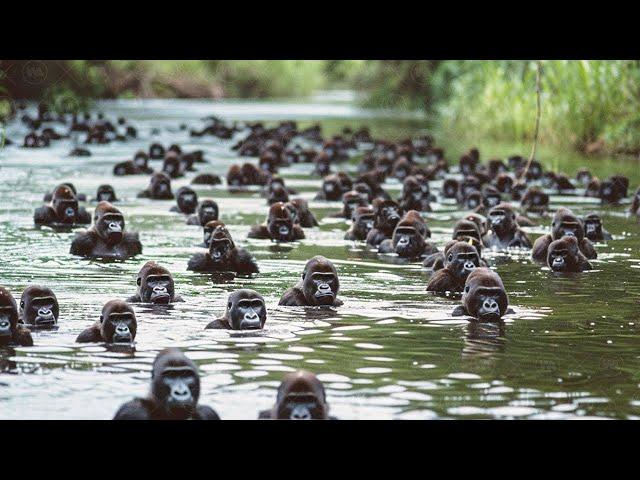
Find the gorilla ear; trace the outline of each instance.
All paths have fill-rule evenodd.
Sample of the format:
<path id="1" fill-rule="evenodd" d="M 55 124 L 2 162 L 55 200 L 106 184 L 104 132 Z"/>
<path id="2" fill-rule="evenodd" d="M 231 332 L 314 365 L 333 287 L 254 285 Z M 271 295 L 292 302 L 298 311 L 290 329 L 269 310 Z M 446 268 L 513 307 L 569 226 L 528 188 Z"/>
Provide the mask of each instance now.
<path id="1" fill-rule="evenodd" d="M 20 302 L 20 308 L 24 308 L 25 307 L 25 303 L 22 299 Z"/>
<path id="2" fill-rule="evenodd" d="M 232 307 L 232 302 L 229 302 L 228 304 L 228 308 L 231 309 Z"/>
<path id="3" fill-rule="evenodd" d="M 103 315 L 100 315 L 100 320 L 99 318 L 101 324 L 103 321 Z"/>
<path id="4" fill-rule="evenodd" d="M 138 277 L 136 281 L 137 285 L 140 286 L 141 284 L 141 277 Z"/>

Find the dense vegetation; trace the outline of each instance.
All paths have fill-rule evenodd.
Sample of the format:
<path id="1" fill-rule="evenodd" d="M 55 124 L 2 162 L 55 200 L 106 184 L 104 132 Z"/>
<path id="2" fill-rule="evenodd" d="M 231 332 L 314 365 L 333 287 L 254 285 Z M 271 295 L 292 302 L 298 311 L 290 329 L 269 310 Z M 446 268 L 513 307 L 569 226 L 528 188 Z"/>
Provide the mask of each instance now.
<path id="1" fill-rule="evenodd" d="M 320 89 L 349 88 L 365 92 L 363 103 L 367 106 L 390 108 L 421 109 L 438 120 L 441 128 L 458 132 L 471 141 L 478 138 L 512 141 L 531 140 L 535 115 L 535 65 L 533 61 L 378 61 L 222 60 L 218 61 L 51 61 L 44 62 L 3 61 L 0 66 L 5 78 L 0 78 L 0 98 L 46 98 L 61 110 L 84 108 L 83 99 L 127 97 L 229 98 L 302 97 Z M 543 61 L 541 142 L 590 152 L 607 151 L 639 154 L 640 148 L 640 62 L 600 60 L 573 61 Z M 0 110 L 8 108 L 6 99 Z"/>

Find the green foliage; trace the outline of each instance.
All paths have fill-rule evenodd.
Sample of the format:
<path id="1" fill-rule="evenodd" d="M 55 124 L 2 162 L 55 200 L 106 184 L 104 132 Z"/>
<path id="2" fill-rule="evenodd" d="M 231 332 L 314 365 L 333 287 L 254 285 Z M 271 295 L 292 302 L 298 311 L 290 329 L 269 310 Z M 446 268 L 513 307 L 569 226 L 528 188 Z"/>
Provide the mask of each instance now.
<path id="1" fill-rule="evenodd" d="M 540 140 L 545 143 L 573 146 L 578 149 L 585 149 L 593 142 L 604 140 L 608 149 L 615 151 L 636 150 L 640 145 L 639 118 L 640 104 L 640 65 L 638 61 L 573 60 L 569 61 L 542 61 L 542 106 Z M 536 104 L 535 83 L 535 63 L 531 61 L 470 61 L 456 67 L 448 96 L 442 99 L 439 108 L 443 128 L 456 130 L 475 137 L 488 136 L 495 139 L 516 141 L 531 140 L 534 130 Z"/>

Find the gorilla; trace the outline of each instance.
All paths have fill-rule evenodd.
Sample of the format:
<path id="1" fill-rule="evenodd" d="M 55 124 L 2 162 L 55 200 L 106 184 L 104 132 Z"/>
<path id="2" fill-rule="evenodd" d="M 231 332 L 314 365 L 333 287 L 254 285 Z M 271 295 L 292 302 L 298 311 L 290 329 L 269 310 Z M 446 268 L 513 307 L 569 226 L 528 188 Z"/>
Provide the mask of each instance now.
<path id="1" fill-rule="evenodd" d="M 402 196 L 398 203 L 403 210 L 413 210 L 429 212 L 432 211 L 430 203 L 433 198 L 431 194 L 428 181 L 421 176 L 416 176 L 412 175 L 405 178 L 403 184 Z"/>
<path id="2" fill-rule="evenodd" d="M 590 263 L 587 259 L 580 251 L 576 237 L 567 236 L 554 241 L 549 244 L 546 262 L 548 267 L 555 272 L 580 272 L 593 269 Z"/>
<path id="3" fill-rule="evenodd" d="M 210 199 L 205 199 L 200 202 L 197 209 L 197 214 L 190 216 L 187 220 L 187 225 L 195 225 L 204 226 L 209 222 L 214 220 L 218 220 L 219 211 L 218 206 L 216 202 Z"/>
<path id="4" fill-rule="evenodd" d="M 341 178 L 338 174 L 330 174 L 325 177 L 320 190 L 316 195 L 314 199 L 316 200 L 337 201 L 341 200 L 343 194 L 350 190 L 352 185 L 343 183 L 344 177 Z M 351 183 L 350 178 L 348 183 Z"/>
<path id="5" fill-rule="evenodd" d="M 209 248 L 207 253 L 197 253 L 188 262 L 187 270 L 199 272 L 233 272 L 239 275 L 249 275 L 260 272 L 254 258 L 244 249 L 236 247 L 226 226 L 222 225 L 215 228 L 211 235 L 209 242 Z"/>
<path id="6" fill-rule="evenodd" d="M 452 316 L 469 316 L 478 321 L 485 322 L 498 322 L 505 314 L 514 313 L 508 306 L 508 298 L 502 281 L 498 274 L 487 268 L 475 268 L 468 276 L 465 283 L 462 299 L 462 304 L 454 309 Z"/>
<path id="7" fill-rule="evenodd" d="M 589 239 L 585 237 L 583 224 L 577 216 L 570 210 L 564 207 L 560 207 L 556 212 L 553 218 L 551 226 L 551 233 L 539 237 L 534 243 L 532 251 L 532 258 L 539 262 L 546 262 L 549 244 L 553 241 L 557 240 L 565 236 L 571 236 L 576 237 L 580 250 L 588 259 L 593 259 L 597 258 L 597 253 L 593 245 Z"/>
<path id="8" fill-rule="evenodd" d="M 603 228 L 602 219 L 598 214 L 594 213 L 589 213 L 582 218 L 586 238 L 593 242 L 599 242 L 613 239 L 611 235 L 607 230 Z"/>
<path id="9" fill-rule="evenodd" d="M 640 188 L 639 186 L 633 197 L 633 199 L 630 208 L 630 213 L 635 215 L 640 216 Z"/>
<path id="10" fill-rule="evenodd" d="M 266 224 L 258 225 L 254 225 L 250 230 L 247 238 L 268 239 L 280 242 L 290 242 L 306 238 L 302 228 L 299 224 L 295 224 L 292 219 L 289 211 L 281 201 L 272 205 L 269 211 Z"/>
<path id="11" fill-rule="evenodd" d="M 76 225 L 90 224 L 91 218 L 88 212 L 83 207 L 79 207 L 77 198 L 69 186 L 62 184 L 55 188 L 53 192 L 50 204 L 37 208 L 34 213 L 34 222 L 36 226 L 40 226 L 44 225 L 56 228 L 72 227 Z"/>
<path id="12" fill-rule="evenodd" d="M 162 159 L 165 155 L 165 149 L 162 145 L 157 143 L 153 143 L 149 148 L 149 158 L 153 160 L 158 160 Z"/>
<path id="13" fill-rule="evenodd" d="M 374 210 L 370 207 L 357 207 L 353 215 L 351 228 L 346 233 L 344 237 L 345 240 L 356 240 L 365 241 L 369 231 L 373 228 L 374 222 Z"/>
<path id="14" fill-rule="evenodd" d="M 297 371 L 286 375 L 278 389 L 275 405 L 270 409 L 259 413 L 259 419 L 298 420 L 336 420 L 329 416 L 329 407 L 326 401 L 326 396 L 323 384 L 314 374 L 304 371 Z"/>
<path id="15" fill-rule="evenodd" d="M 309 260 L 306 264 L 303 271 L 301 279 L 296 286 L 292 287 L 285 291 L 279 302 L 279 305 L 286 306 L 340 306 L 344 303 L 337 298 L 339 290 L 339 281 L 336 269 L 331 261 L 322 256 L 318 255 Z"/>
<path id="16" fill-rule="evenodd" d="M 135 314 L 133 309 L 129 304 L 122 300 L 109 300 L 103 307 L 99 320 L 89 327 L 80 333 L 76 340 L 77 343 L 81 343 L 102 342 L 110 344 L 132 344 L 135 338 L 137 330 L 137 323 Z"/>
<path id="17" fill-rule="evenodd" d="M 170 200 L 174 199 L 174 195 L 171 190 L 171 179 L 163 172 L 153 173 L 151 177 L 149 186 L 138 194 L 138 198 L 148 198 L 156 200 Z"/>
<path id="18" fill-rule="evenodd" d="M 386 239 L 392 237 L 394 229 L 400 220 L 402 213 L 402 209 L 395 201 L 389 200 L 376 199 L 373 204 L 374 214 L 374 226 L 367 236 L 366 242 L 368 247 L 378 247 L 381 242 Z"/>
<path id="19" fill-rule="evenodd" d="M 529 249 L 532 245 L 530 240 L 525 232 L 519 228 L 516 219 L 516 214 L 510 205 L 506 203 L 501 203 L 490 210 L 488 216 L 490 227 L 490 231 L 481 239 L 487 248 L 496 248 L 500 249 L 513 248 L 524 248 Z"/>
<path id="20" fill-rule="evenodd" d="M 545 193 L 538 187 L 532 186 L 527 189 L 521 200 L 521 205 L 527 213 L 528 212 L 543 213 L 549 208 L 549 195 Z"/>
<path id="21" fill-rule="evenodd" d="M 184 176 L 182 165 L 178 156 L 175 152 L 169 151 L 166 155 L 164 159 L 161 171 L 167 175 L 172 179 L 180 178 Z"/>
<path id="22" fill-rule="evenodd" d="M 78 232 L 72 242 L 70 250 L 70 254 L 91 258 L 97 258 L 123 260 L 142 253 L 142 245 L 136 232 L 125 232 L 125 222 L 123 214 L 108 202 L 100 202 L 95 209 L 94 218 L 94 224 L 89 230 Z"/>
<path id="23" fill-rule="evenodd" d="M 431 291 L 439 293 L 450 292 L 461 292 L 464 288 L 465 282 L 470 273 L 479 267 L 484 266 L 476 249 L 467 242 L 459 241 L 454 241 L 453 245 L 445 249 L 445 262 L 444 267 L 436 272 L 431 278 L 427 286 L 427 291 Z"/>
<path id="24" fill-rule="evenodd" d="M 19 324 L 19 312 L 15 300 L 9 291 L 5 287 L 0 287 L 0 346 L 33 346 L 33 339 L 30 330 Z"/>
<path id="25" fill-rule="evenodd" d="M 187 186 L 182 186 L 184 187 L 179 188 L 176 194 L 176 199 L 177 205 L 171 207 L 170 212 L 178 212 L 189 215 L 193 214 L 196 210 L 198 203 L 198 197 L 195 191 L 191 188 Z"/>
<path id="26" fill-rule="evenodd" d="M 96 193 L 96 197 L 91 202 L 98 202 L 105 201 L 111 203 L 119 201 L 117 197 L 114 188 L 108 184 L 104 184 L 99 186 Z"/>
<path id="27" fill-rule="evenodd" d="M 182 297 L 175 294 L 174 280 L 170 272 L 165 268 L 152 261 L 148 261 L 142 267 L 137 276 L 136 283 L 138 287 L 136 294 L 128 298 L 126 302 L 133 303 L 142 303 L 165 304 L 184 301 Z"/>
<path id="28" fill-rule="evenodd" d="M 59 307 L 56 295 L 50 288 L 38 285 L 30 285 L 23 291 L 20 302 L 20 323 L 24 324 L 31 328 L 44 329 L 51 329 L 57 326 L 59 314 Z"/>
<path id="29" fill-rule="evenodd" d="M 414 210 L 410 210 L 396 226 L 391 239 L 386 239 L 381 242 L 378 247 L 378 252 L 383 254 L 394 253 L 403 258 L 414 259 L 434 253 L 435 247 L 430 243 L 426 241 L 427 236 L 430 236 L 430 232 L 424 221 L 418 212 Z"/>
<path id="30" fill-rule="evenodd" d="M 214 320 L 207 325 L 204 329 L 227 329 L 238 330 L 263 329 L 267 318 L 267 313 L 265 303 L 263 297 L 253 290 L 247 289 L 241 289 L 235 291 L 229 295 L 226 311 L 224 316 Z"/>
<path id="31" fill-rule="evenodd" d="M 114 420 L 220 420 L 218 414 L 208 406 L 198 404 L 200 393 L 200 380 L 197 366 L 177 348 L 168 348 L 159 353 L 153 363 L 151 378 L 151 390 L 149 396 L 145 398 L 137 398 L 122 405 L 115 414 Z"/>
<path id="32" fill-rule="evenodd" d="M 340 212 L 331 216 L 339 218 L 344 218 L 348 220 L 352 219 L 352 216 L 356 208 L 361 207 L 369 206 L 368 195 L 354 190 L 346 191 L 342 196 L 343 207 Z"/>

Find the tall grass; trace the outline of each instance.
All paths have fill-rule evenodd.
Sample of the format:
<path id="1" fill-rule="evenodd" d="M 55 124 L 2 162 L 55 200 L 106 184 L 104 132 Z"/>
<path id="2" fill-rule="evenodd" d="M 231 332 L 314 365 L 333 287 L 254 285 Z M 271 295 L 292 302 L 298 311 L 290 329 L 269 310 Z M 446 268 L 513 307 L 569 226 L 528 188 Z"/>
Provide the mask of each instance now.
<path id="1" fill-rule="evenodd" d="M 640 145 L 640 61 L 572 60 L 568 61 L 544 61 L 542 73 L 542 111 L 539 137 L 543 143 L 572 146 L 580 150 L 588 149 L 596 142 L 603 142 L 607 149 L 615 151 L 638 151 Z M 438 110 L 444 128 L 461 132 L 472 137 L 488 136 L 497 140 L 531 140 L 534 130 L 536 102 L 535 91 L 535 63 L 530 61 L 472 61 L 458 63 L 450 81 L 450 88 L 447 98 L 441 99 Z"/>

